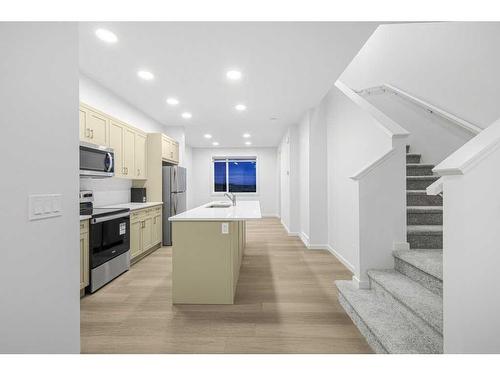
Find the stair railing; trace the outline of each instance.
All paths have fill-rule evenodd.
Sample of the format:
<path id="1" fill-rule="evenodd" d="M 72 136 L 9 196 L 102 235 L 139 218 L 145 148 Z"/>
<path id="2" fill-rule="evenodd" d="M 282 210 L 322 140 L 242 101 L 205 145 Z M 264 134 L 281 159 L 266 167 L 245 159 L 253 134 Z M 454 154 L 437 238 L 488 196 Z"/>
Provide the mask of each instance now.
<path id="1" fill-rule="evenodd" d="M 390 84 L 385 84 L 356 91 L 359 95 L 370 95 L 379 92 L 388 92 L 412 102 L 429 113 L 443 118 L 456 125 L 465 129 L 475 135 L 481 132 L 483 129 L 446 111 L 435 106 Z"/>

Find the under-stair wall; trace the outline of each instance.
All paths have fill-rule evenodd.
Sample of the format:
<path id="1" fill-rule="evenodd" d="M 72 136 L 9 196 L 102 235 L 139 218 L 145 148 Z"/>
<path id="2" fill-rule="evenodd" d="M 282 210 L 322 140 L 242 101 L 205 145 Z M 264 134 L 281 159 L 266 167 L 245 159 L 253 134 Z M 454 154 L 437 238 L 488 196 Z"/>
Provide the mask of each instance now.
<path id="1" fill-rule="evenodd" d="M 445 286 L 443 295 L 444 317 L 444 353 L 500 353 L 500 280 L 499 276 L 500 258 L 500 118 L 433 169 L 442 176 L 441 180 L 443 196 L 443 282 Z"/>

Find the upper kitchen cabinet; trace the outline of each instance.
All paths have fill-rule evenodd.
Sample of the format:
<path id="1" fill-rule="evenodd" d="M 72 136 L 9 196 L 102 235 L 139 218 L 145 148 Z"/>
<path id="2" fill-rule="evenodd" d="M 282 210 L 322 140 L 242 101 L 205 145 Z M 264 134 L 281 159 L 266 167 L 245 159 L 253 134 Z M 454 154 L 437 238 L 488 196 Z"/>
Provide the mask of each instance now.
<path id="1" fill-rule="evenodd" d="M 134 178 L 139 179 L 146 179 L 147 175 L 146 164 L 146 141 L 147 139 L 146 134 L 143 134 L 136 132 L 134 142 L 135 153 Z"/>
<path id="2" fill-rule="evenodd" d="M 109 147 L 114 150 L 115 162 L 115 177 L 145 180 L 147 177 L 147 134 L 143 131 L 90 107 L 80 102 L 79 122 L 80 124 L 80 140 L 93 143 L 103 146 Z"/>
<path id="3" fill-rule="evenodd" d="M 179 143 L 174 140 L 164 135 L 162 135 L 162 159 L 169 162 L 174 164 L 178 164 L 179 162 Z"/>
<path id="4" fill-rule="evenodd" d="M 94 110 L 85 105 L 80 104 L 80 114 L 79 118 L 80 122 L 80 138 L 85 141 L 94 144 L 108 146 L 109 144 L 108 134 L 109 122 L 109 118 L 105 115 Z"/>
<path id="5" fill-rule="evenodd" d="M 123 151 L 124 147 L 125 127 L 121 123 L 111 120 L 109 126 L 109 147 L 114 150 L 115 174 L 116 177 L 126 177 L 124 163 L 124 155 Z"/>

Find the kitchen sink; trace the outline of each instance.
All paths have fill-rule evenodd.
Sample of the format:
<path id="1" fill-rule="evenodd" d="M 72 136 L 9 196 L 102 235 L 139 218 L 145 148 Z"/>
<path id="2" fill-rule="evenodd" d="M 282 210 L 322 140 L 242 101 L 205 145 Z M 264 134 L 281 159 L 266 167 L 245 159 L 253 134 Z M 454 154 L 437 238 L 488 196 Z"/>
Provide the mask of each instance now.
<path id="1" fill-rule="evenodd" d="M 209 208 L 227 208 L 232 206 L 232 202 L 220 201 L 218 202 L 213 202 L 204 207 Z"/>

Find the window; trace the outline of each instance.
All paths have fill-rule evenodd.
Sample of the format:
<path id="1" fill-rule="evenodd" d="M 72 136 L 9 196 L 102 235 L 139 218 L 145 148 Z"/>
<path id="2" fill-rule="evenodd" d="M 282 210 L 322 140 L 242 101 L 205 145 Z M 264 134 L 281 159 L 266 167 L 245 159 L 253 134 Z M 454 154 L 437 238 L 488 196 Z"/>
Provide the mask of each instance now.
<path id="1" fill-rule="evenodd" d="M 250 158 L 213 158 L 214 187 L 214 192 L 250 193 L 257 193 L 256 174 L 256 158 Z"/>

